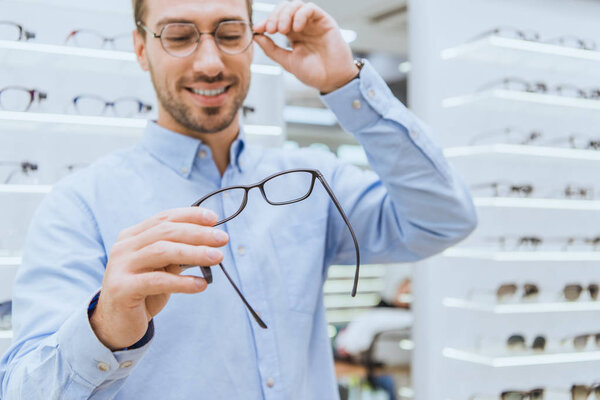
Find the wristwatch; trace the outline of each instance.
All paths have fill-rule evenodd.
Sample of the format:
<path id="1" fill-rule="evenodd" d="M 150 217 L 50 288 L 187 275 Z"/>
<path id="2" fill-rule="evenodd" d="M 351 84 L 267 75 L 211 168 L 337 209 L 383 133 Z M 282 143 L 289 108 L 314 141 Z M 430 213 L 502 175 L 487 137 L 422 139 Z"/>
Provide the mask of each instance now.
<path id="1" fill-rule="evenodd" d="M 354 59 L 354 63 L 359 70 L 359 72 L 354 79 L 355 79 L 359 78 L 360 72 L 364 66 L 365 65 L 365 61 L 364 59 L 360 59 L 356 58 L 358 59 Z"/>

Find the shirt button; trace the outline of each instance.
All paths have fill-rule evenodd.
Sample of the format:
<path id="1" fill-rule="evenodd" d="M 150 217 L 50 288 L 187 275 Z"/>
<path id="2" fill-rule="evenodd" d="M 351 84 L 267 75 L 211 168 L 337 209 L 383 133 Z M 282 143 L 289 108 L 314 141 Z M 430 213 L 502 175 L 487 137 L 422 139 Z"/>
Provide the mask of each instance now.
<path id="1" fill-rule="evenodd" d="M 411 130 L 410 134 L 414 139 L 418 138 L 419 135 L 417 134 L 419 133 L 413 130 Z"/>
<path id="2" fill-rule="evenodd" d="M 244 255 L 246 251 L 244 246 L 239 246 L 238 249 L 238 254 L 240 255 Z"/>
<path id="3" fill-rule="evenodd" d="M 124 369 L 129 368 L 133 365 L 133 362 L 131 361 L 125 361 L 120 364 L 120 368 Z"/>
<path id="4" fill-rule="evenodd" d="M 103 371 L 101 372 L 106 372 L 110 370 L 110 365 L 104 362 L 98 362 L 97 366 L 98 370 Z"/>
<path id="5" fill-rule="evenodd" d="M 355 110 L 359 110 L 360 109 L 362 105 L 360 100 L 354 100 L 352 104 L 352 106 Z"/>
<path id="6" fill-rule="evenodd" d="M 202 159 L 206 158 L 207 154 L 205 150 L 200 150 L 202 151 L 199 151 L 198 156 L 201 160 Z"/>
<path id="7" fill-rule="evenodd" d="M 183 174 L 187 174 L 188 172 L 188 168 L 184 167 L 181 168 L 181 173 Z"/>
<path id="8" fill-rule="evenodd" d="M 369 90 L 368 94 L 369 98 L 373 99 L 375 96 L 375 91 L 373 90 Z"/>
<path id="9" fill-rule="evenodd" d="M 273 387 L 275 383 L 273 379 L 274 378 L 268 378 L 266 382 L 267 386 L 270 388 L 272 388 Z"/>

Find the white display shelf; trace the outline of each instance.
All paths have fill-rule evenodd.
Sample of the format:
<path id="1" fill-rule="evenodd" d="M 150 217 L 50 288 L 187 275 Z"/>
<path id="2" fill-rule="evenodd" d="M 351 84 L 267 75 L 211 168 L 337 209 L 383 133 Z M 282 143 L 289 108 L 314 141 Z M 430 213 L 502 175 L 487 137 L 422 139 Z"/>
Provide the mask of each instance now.
<path id="1" fill-rule="evenodd" d="M 478 40 L 443 50 L 440 55 L 443 60 L 462 59 L 477 61 L 483 61 L 499 65 L 515 65 L 548 70 L 553 70 L 569 72 L 576 71 L 580 73 L 587 70 L 591 73 L 599 74 L 600 61 L 600 51 L 594 51 L 574 48 L 558 45 L 503 37 L 492 35 Z"/>
<path id="2" fill-rule="evenodd" d="M 448 158 L 474 158 L 476 157 L 489 159 L 490 156 L 495 157 L 513 158 L 517 157 L 521 158 L 525 157 L 530 158 L 575 160 L 588 161 L 600 161 L 600 151 L 584 150 L 565 148 L 507 144 L 495 144 L 491 145 L 465 146 L 455 147 L 451 147 L 444 149 L 444 155 Z"/>
<path id="3" fill-rule="evenodd" d="M 557 118 L 562 121 L 568 118 L 585 118 L 595 121 L 600 121 L 600 100 L 576 98 L 555 95 L 500 89 L 494 89 L 471 94 L 449 98 L 442 101 L 442 107 L 448 109 L 467 108 L 474 112 L 492 112 L 506 118 L 505 112 L 520 115 L 528 115 L 547 118 Z"/>
<path id="4" fill-rule="evenodd" d="M 350 286 L 351 288 L 351 283 L 346 280 L 327 280 L 324 285 L 323 290 L 325 294 L 347 294 Z M 370 279 L 362 277 L 358 285 L 358 293 L 379 293 L 383 286 L 383 280 L 378 278 L 374 279 Z"/>
<path id="5" fill-rule="evenodd" d="M 12 267 L 21 265 L 22 261 L 22 257 L 0 257 L 0 267 Z"/>
<path id="6" fill-rule="evenodd" d="M 121 75 L 141 75 L 145 73 L 138 64 L 135 54 L 131 52 L 84 48 L 62 45 L 41 44 L 37 43 L 0 40 L 0 57 L 6 64 L 17 63 L 24 65 L 42 65 L 46 68 L 54 68 L 72 70 L 79 70 L 110 72 Z M 252 73 L 278 76 L 283 74 L 283 69 L 276 65 L 252 64 L 251 69 Z"/>
<path id="7" fill-rule="evenodd" d="M 52 185 L 32 185 L 10 184 L 0 184 L 0 194 L 45 194 L 49 193 L 52 189 Z"/>
<path id="8" fill-rule="evenodd" d="M 484 355 L 475 352 L 451 348 L 443 348 L 443 356 L 450 359 L 477 364 L 495 368 L 510 367 L 547 365 L 574 363 L 596 361 L 600 361 L 600 351 L 579 352 L 567 353 L 542 354 L 515 356 L 506 356 L 496 357 Z"/>
<path id="9" fill-rule="evenodd" d="M 324 305 L 329 310 L 335 309 L 358 308 L 363 308 L 372 307 L 378 304 L 381 298 L 378 294 L 357 294 L 355 298 L 350 296 L 351 286 L 348 286 L 346 294 L 324 295 Z"/>
<path id="10" fill-rule="evenodd" d="M 0 330 L 0 339 L 12 339 L 13 335 L 13 331 L 12 330 L 8 331 L 4 330 Z"/>
<path id="11" fill-rule="evenodd" d="M 443 257 L 456 258 L 466 258 L 487 260 L 500 261 L 519 261 L 523 262 L 532 261 L 600 261 L 600 251 L 596 252 L 566 251 L 498 251 L 487 249 L 480 249 L 460 247 L 454 247 L 443 252 Z"/>
<path id="12" fill-rule="evenodd" d="M 541 313 L 583 312 L 590 311 L 600 311 L 600 302 L 587 301 L 575 302 L 531 303 L 501 304 L 488 304 L 456 298 L 444 298 L 443 305 L 450 308 L 456 308 L 471 311 L 477 311 L 496 314 L 518 314 Z"/>
<path id="13" fill-rule="evenodd" d="M 548 210 L 562 210 L 585 211 L 596 211 L 600 210 L 600 201 L 584 200 L 556 199 L 532 198 L 514 198 L 492 197 L 479 197 L 473 199 L 475 205 L 479 208 L 505 208 L 516 209 L 535 210 L 539 209 Z"/>

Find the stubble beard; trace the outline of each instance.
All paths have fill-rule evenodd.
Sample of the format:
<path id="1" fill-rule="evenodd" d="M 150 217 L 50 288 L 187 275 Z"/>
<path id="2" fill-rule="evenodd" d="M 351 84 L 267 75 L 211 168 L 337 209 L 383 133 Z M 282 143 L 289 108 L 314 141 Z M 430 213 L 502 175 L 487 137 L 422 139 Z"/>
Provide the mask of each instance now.
<path id="1" fill-rule="evenodd" d="M 182 101 L 173 93 L 166 88 L 162 86 L 156 78 L 152 68 L 149 68 L 152 81 L 159 101 L 166 112 L 180 125 L 190 131 L 200 133 L 216 133 L 224 130 L 231 125 L 237 116 L 249 91 L 250 81 L 245 82 L 229 109 L 224 109 L 227 105 L 216 107 L 205 107 L 193 108 Z M 238 79 L 228 90 L 232 90 L 236 84 L 240 84 Z"/>

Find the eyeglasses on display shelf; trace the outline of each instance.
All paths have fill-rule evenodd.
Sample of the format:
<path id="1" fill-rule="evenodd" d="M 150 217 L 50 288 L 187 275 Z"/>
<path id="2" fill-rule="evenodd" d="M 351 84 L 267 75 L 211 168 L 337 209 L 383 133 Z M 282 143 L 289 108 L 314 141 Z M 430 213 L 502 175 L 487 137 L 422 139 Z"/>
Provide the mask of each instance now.
<path id="1" fill-rule="evenodd" d="M 512 389 L 501 392 L 500 396 L 500 400 L 549 400 L 558 399 L 581 400 L 600 400 L 600 384 L 594 383 L 591 385 L 584 385 L 578 384 L 572 385 L 570 389 L 548 388 L 537 388 L 529 390 L 514 390 Z M 498 400 L 498 397 L 480 396 L 471 396 L 471 400 Z M 594 397 L 590 397 L 593 393 Z"/>
<path id="2" fill-rule="evenodd" d="M 521 236 L 515 235 L 505 235 L 507 236 L 490 237 L 482 239 L 486 246 L 492 245 L 492 250 L 507 251 L 533 251 L 540 250 L 551 251 L 572 252 L 583 251 L 587 252 L 600 250 L 600 236 L 580 237 L 547 237 L 543 238 L 536 235 L 525 235 Z"/>
<path id="3" fill-rule="evenodd" d="M 521 130 L 517 128 L 507 127 L 507 128 L 488 131 L 475 136 L 469 141 L 469 145 L 492 144 L 500 143 L 511 144 L 518 144 L 522 145 L 531 144 L 537 144 L 543 136 L 542 132 L 537 130 L 527 131 Z"/>
<path id="4" fill-rule="evenodd" d="M 35 102 L 40 103 L 47 99 L 47 94 L 36 89 L 32 89 L 19 86 L 8 86 L 0 89 L 0 110 L 23 112 L 28 111 Z"/>
<path id="5" fill-rule="evenodd" d="M 530 81 L 515 77 L 508 77 L 500 80 L 491 82 L 481 87 L 478 91 L 484 91 L 494 89 L 502 89 L 512 91 L 534 93 L 554 95 L 571 98 L 590 99 L 596 100 L 600 99 L 600 89 L 598 88 L 583 89 L 571 84 L 562 84 L 554 86 L 551 86 L 544 82 L 538 81 Z"/>
<path id="6" fill-rule="evenodd" d="M 0 303 L 0 330 L 11 330 L 12 328 L 11 316 L 12 312 L 12 301 L 8 301 Z"/>
<path id="7" fill-rule="evenodd" d="M 597 283 L 592 283 L 585 287 L 580 284 L 569 284 L 565 286 L 563 290 L 563 294 L 564 298 L 568 301 L 578 301 L 583 293 L 587 291 L 589 294 L 589 298 L 594 301 L 598 300 L 599 286 Z"/>
<path id="8" fill-rule="evenodd" d="M 531 344 L 528 346 L 525 336 L 521 334 L 514 334 L 508 338 L 506 343 L 507 347 L 510 352 L 515 352 L 522 353 L 527 351 L 530 349 L 536 352 L 543 352 L 546 347 L 546 338 L 541 335 L 536 336 Z"/>
<path id="9" fill-rule="evenodd" d="M 249 114 L 253 114 L 256 111 L 254 106 L 244 105 L 242 107 L 242 111 L 243 117 L 247 117 Z"/>
<path id="10" fill-rule="evenodd" d="M 543 43 L 559 45 L 561 46 L 592 51 L 597 51 L 598 49 L 597 43 L 591 39 L 586 39 L 573 35 L 565 35 L 550 39 L 542 40 L 541 36 L 538 32 L 531 30 L 524 30 L 511 27 L 496 27 L 478 35 L 472 39 L 474 41 L 486 37 L 493 36 L 497 36 L 514 39 Z"/>
<path id="11" fill-rule="evenodd" d="M 39 184 L 39 179 L 37 174 L 38 168 L 38 164 L 27 161 L 18 162 L 0 161 L 0 168 L 9 167 L 9 171 L 3 180 L 3 184 Z"/>
<path id="12" fill-rule="evenodd" d="M 137 21 L 137 26 L 145 31 L 154 38 L 159 39 L 162 47 L 167 53 L 175 57 L 181 58 L 189 56 L 195 51 L 199 44 L 201 35 L 212 35 L 217 46 L 223 53 L 230 54 L 239 54 L 243 52 L 252 44 L 253 38 L 257 33 L 253 32 L 249 23 L 239 20 L 227 20 L 219 23 L 214 31 L 210 32 L 200 32 L 196 25 L 192 23 L 170 23 L 163 26 L 158 34 L 154 32 L 140 21 Z"/>
<path id="13" fill-rule="evenodd" d="M 476 184 L 470 186 L 471 191 L 479 196 L 502 197 L 516 197 L 531 198 L 536 190 L 535 185 L 528 183 L 518 184 L 505 181 L 497 181 L 493 182 Z M 580 186 L 573 184 L 569 184 L 561 190 L 554 193 L 561 193 L 561 197 L 568 199 L 590 200 L 594 200 L 594 189 L 591 187 Z M 547 196 L 535 198 L 546 198 Z M 557 196 L 552 196 L 549 198 L 554 198 Z"/>
<path id="14" fill-rule="evenodd" d="M 65 40 L 65 44 L 84 48 L 99 49 L 107 49 L 121 51 L 133 51 L 133 40 L 132 35 L 130 32 L 112 36 L 107 36 L 90 29 L 77 29 L 72 31 L 71 31 Z"/>
<path id="15" fill-rule="evenodd" d="M 13 41 L 28 41 L 36 38 L 36 34 L 35 33 L 25 29 L 22 25 L 11 21 L 0 21 L 0 40 Z"/>
<path id="16" fill-rule="evenodd" d="M 109 107 L 117 117 L 129 118 L 149 113 L 154 108 L 150 105 L 145 103 L 134 97 L 125 97 L 119 98 L 113 101 L 108 101 L 99 96 L 93 95 L 86 94 L 78 96 L 73 99 L 74 108 L 78 114 L 93 116 L 98 116 L 105 115 Z"/>
<path id="17" fill-rule="evenodd" d="M 561 147 L 565 147 L 574 149 L 591 150 L 600 150 L 600 137 L 590 137 L 582 134 L 578 134 L 574 133 L 574 134 L 553 139 L 553 140 L 548 142 L 548 145 L 552 146 Z"/>
<path id="18" fill-rule="evenodd" d="M 240 214 L 247 204 L 249 191 L 257 187 L 265 200 L 268 204 L 275 206 L 281 206 L 300 202 L 306 199 L 312 194 L 316 179 L 320 181 L 343 219 L 352 237 L 355 246 L 356 264 L 352 296 L 356 295 L 358 285 L 360 258 L 358 243 L 353 229 L 347 217 L 335 195 L 326 180 L 318 170 L 310 169 L 293 169 L 277 173 L 269 176 L 256 184 L 244 186 L 234 186 L 223 188 L 206 195 L 191 206 L 195 207 L 202 206 L 217 213 L 218 221 L 215 226 L 223 224 L 231 220 Z M 263 328 L 267 327 L 242 294 L 225 269 L 221 262 L 219 266 L 258 324 Z M 212 282 L 212 273 L 210 267 L 201 267 L 202 272 L 208 284 Z M 223 204 L 230 204 L 225 211 Z"/>

